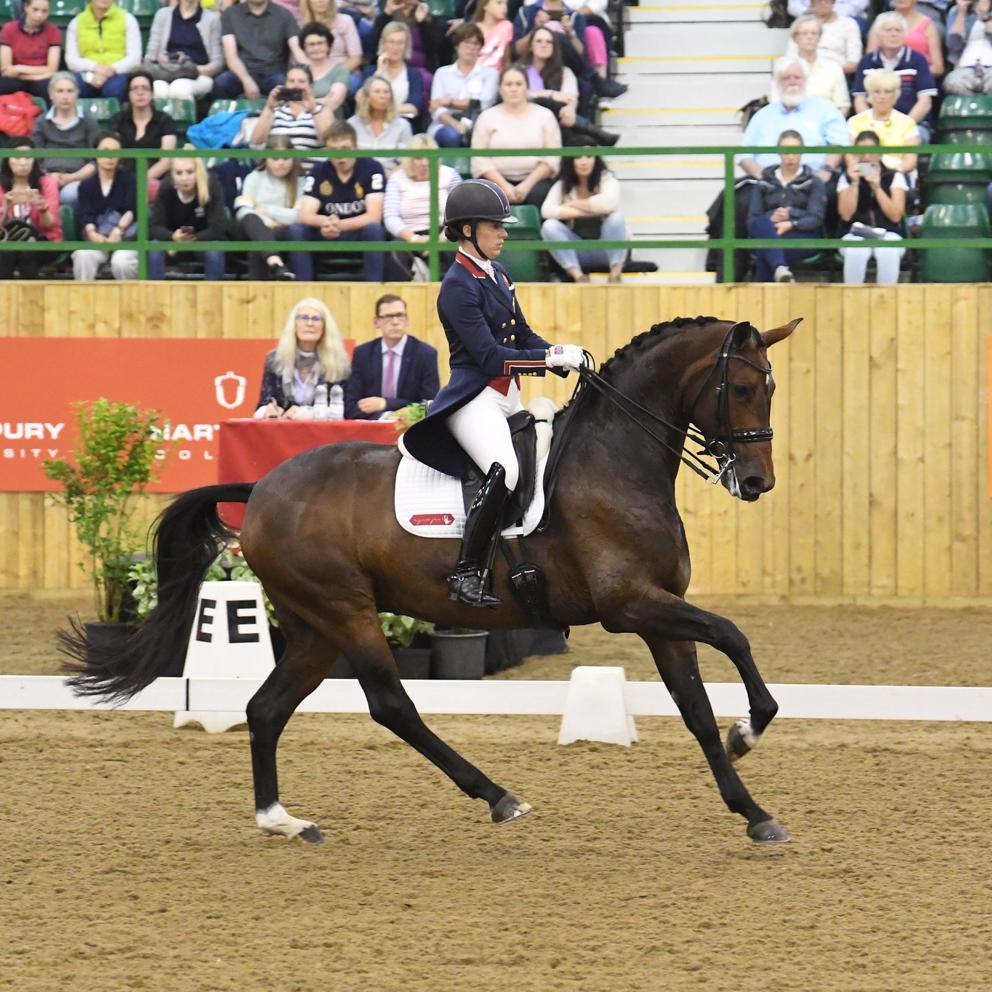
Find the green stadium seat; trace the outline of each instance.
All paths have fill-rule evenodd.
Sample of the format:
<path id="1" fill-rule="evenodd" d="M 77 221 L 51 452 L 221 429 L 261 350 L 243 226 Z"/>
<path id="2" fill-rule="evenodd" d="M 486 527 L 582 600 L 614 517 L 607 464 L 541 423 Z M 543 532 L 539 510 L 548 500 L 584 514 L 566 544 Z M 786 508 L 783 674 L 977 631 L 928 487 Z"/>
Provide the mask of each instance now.
<path id="1" fill-rule="evenodd" d="M 155 14 L 161 7 L 159 0 L 117 0 L 118 5 L 124 10 L 134 15 L 142 29 L 146 29 L 150 26 Z"/>
<path id="2" fill-rule="evenodd" d="M 45 99 L 39 96 L 33 96 L 32 101 L 40 110 L 43 114 L 47 111 L 48 107 L 47 103 Z"/>
<path id="3" fill-rule="evenodd" d="M 0 0 L 0 25 L 17 19 L 17 14 L 14 5 L 13 0 Z"/>
<path id="4" fill-rule="evenodd" d="M 992 178 L 992 148 L 989 153 L 955 152 L 943 152 L 933 155 L 925 180 L 925 203 L 980 203 L 985 201 L 985 191 Z"/>
<path id="5" fill-rule="evenodd" d="M 543 253 L 536 250 L 504 250 L 500 260 L 515 282 L 543 282 Z M 525 205 L 511 206 L 511 215 L 517 219 L 518 223 L 509 227 L 509 240 L 541 240 L 541 219 L 537 206 Z"/>
<path id="6" fill-rule="evenodd" d="M 956 151 L 935 153 L 932 157 L 926 178 L 927 183 L 956 182 L 964 182 L 987 183 L 992 180 L 992 150 L 987 153 L 977 153 Z"/>
<path id="7" fill-rule="evenodd" d="M 989 250 L 975 248 L 941 248 L 921 252 L 920 279 L 924 282 L 950 283 L 965 282 L 986 282 L 989 277 Z M 991 229 L 987 208 L 983 204 L 935 204 L 927 207 L 923 216 L 922 237 L 959 238 L 989 237 Z"/>
<path id="8" fill-rule="evenodd" d="M 251 113 L 260 113 L 266 103 L 266 98 L 251 99 L 242 97 L 234 99 L 217 99 L 212 102 L 209 108 L 208 115 L 219 113 L 228 113 L 244 111 Z"/>
<path id="9" fill-rule="evenodd" d="M 84 10 L 86 5 L 86 0 L 50 0 L 50 11 L 48 20 L 63 30 L 72 19 Z"/>
<path id="10" fill-rule="evenodd" d="M 185 139 L 186 132 L 190 126 L 197 121 L 195 100 L 191 99 L 177 98 L 169 98 L 167 99 L 155 99 L 154 104 L 155 108 L 170 115 L 176 124 L 178 145 L 182 145 Z"/>
<path id="11" fill-rule="evenodd" d="M 118 99 L 111 97 L 81 97 L 77 105 L 81 111 L 97 120 L 102 125 L 106 125 L 109 121 L 120 109 L 120 103 Z"/>
<path id="12" fill-rule="evenodd" d="M 451 19 L 455 16 L 454 4 L 454 0 L 428 0 L 428 8 L 432 16 L 436 18 Z"/>
<path id="13" fill-rule="evenodd" d="M 940 131 L 939 140 L 941 144 L 959 145 L 966 144 L 992 145 L 992 129 L 968 128 Z"/>
<path id="14" fill-rule="evenodd" d="M 980 95 L 968 96 L 945 96 L 938 119 L 938 131 L 943 132 L 961 129 L 971 129 L 992 130 L 992 96 Z"/>

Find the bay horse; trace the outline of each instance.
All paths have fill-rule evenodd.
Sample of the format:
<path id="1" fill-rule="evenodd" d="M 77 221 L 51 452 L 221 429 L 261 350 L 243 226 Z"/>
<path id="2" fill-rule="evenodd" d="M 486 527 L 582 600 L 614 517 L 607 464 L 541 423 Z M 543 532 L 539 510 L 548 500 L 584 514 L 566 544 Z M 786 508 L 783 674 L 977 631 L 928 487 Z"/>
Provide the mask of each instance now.
<path id="1" fill-rule="evenodd" d="M 658 324 L 620 348 L 598 371 L 582 370 L 582 386 L 553 420 L 558 466 L 547 528 L 517 542 L 547 578 L 550 619 L 559 627 L 599 622 L 610 632 L 635 632 L 644 640 L 688 728 L 699 742 L 727 807 L 747 820 L 747 835 L 760 844 L 789 841 L 786 830 L 753 800 L 731 763 L 752 749 L 778 710 L 754 663 L 748 641 L 731 621 L 686 602 L 691 560 L 675 499 L 675 478 L 683 460 L 705 475 L 684 447 L 688 434 L 718 466 L 710 470 L 733 496 L 752 502 L 774 485 L 769 412 L 774 385 L 765 349 L 792 334 L 798 320 L 762 333 L 749 324 L 697 316 Z M 316 823 L 289 815 L 279 801 L 276 764 L 277 740 L 293 712 L 327 675 L 338 653 L 346 654 L 367 698 L 370 715 L 438 766 L 466 795 L 487 801 L 492 821 L 504 824 L 530 811 L 530 805 L 488 778 L 427 728 L 404 689 L 376 613 L 382 611 L 411 615 L 448 626 L 529 627 L 533 620 L 512 595 L 506 562 L 497 562 L 493 586 L 503 605 L 484 612 L 448 599 L 446 578 L 458 554 L 455 540 L 421 539 L 402 531 L 393 514 L 393 484 L 400 455 L 393 447 L 353 442 L 320 447 L 291 458 L 256 483 L 207 486 L 179 495 L 161 517 L 155 543 L 159 604 L 121 652 L 87 642 L 84 634 L 65 635 L 63 647 L 74 659 L 72 684 L 78 693 L 125 700 L 161 675 L 179 675 L 202 576 L 230 533 L 218 515 L 219 502 L 247 503 L 240 539 L 243 553 L 271 599 L 287 642 L 284 654 L 247 706 L 257 825 L 264 832 L 317 843 L 324 838 Z M 724 746 L 698 670 L 695 641 L 712 645 L 732 660 L 747 690 L 750 717 L 732 726 Z"/>

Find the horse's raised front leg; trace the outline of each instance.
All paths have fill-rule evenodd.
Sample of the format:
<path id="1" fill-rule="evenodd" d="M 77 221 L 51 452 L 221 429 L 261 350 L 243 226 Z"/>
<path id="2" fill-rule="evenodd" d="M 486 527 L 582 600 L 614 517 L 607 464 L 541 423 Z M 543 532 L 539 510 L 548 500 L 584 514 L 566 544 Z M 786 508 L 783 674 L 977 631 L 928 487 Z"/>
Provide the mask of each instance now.
<path id="1" fill-rule="evenodd" d="M 672 594 L 664 593 L 661 601 L 656 600 L 636 608 L 645 616 L 639 617 L 638 626 L 630 628 L 641 634 L 646 630 L 668 639 L 689 640 L 709 644 L 726 655 L 738 670 L 747 694 L 749 703 L 749 719 L 741 720 L 733 725 L 728 734 L 726 748 L 731 761 L 737 761 L 756 746 L 762 734 L 778 711 L 778 704 L 771 695 L 754 662 L 748 640 L 735 624 L 723 617 L 703 610 Z"/>
<path id="2" fill-rule="evenodd" d="M 320 843 L 325 838 L 315 823 L 291 816 L 279 802 L 276 757 L 278 740 L 287 722 L 300 703 L 320 684 L 333 663 L 334 653 L 329 644 L 311 628 L 295 617 L 285 616 L 280 612 L 280 622 L 287 641 L 286 652 L 247 705 L 256 811 L 256 823 L 263 833 L 301 839 L 313 843 Z"/>
<path id="3" fill-rule="evenodd" d="M 720 741 L 719 730 L 699 672 L 694 642 L 667 640 L 655 635 L 642 635 L 650 649 L 659 672 L 678 707 L 687 727 L 696 738 L 709 764 L 724 802 L 730 810 L 746 818 L 748 835 L 758 843 L 788 842 L 789 836 L 774 818 L 755 803 L 733 767 Z"/>
<path id="4" fill-rule="evenodd" d="M 366 616 L 355 616 L 350 619 L 347 634 L 347 657 L 365 693 L 372 718 L 409 744 L 432 762 L 471 798 L 483 798 L 489 805 L 492 821 L 496 823 L 509 822 L 531 811 L 530 805 L 492 782 L 478 769 L 463 758 L 426 726 L 402 684 L 392 654 L 384 637 L 376 613 Z"/>

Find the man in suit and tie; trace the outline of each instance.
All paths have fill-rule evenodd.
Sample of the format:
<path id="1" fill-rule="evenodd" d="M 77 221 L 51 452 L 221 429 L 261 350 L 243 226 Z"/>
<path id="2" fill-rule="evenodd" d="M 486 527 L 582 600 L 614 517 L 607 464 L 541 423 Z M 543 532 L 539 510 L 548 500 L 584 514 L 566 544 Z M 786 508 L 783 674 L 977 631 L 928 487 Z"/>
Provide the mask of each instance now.
<path id="1" fill-rule="evenodd" d="M 375 326 L 381 337 L 355 347 L 352 359 L 352 373 L 345 385 L 345 416 L 349 419 L 378 419 L 388 412 L 400 409 L 412 403 L 433 399 L 439 390 L 438 362 L 436 349 L 408 333 L 409 317 L 404 299 L 392 294 L 380 296 L 375 305 Z"/>

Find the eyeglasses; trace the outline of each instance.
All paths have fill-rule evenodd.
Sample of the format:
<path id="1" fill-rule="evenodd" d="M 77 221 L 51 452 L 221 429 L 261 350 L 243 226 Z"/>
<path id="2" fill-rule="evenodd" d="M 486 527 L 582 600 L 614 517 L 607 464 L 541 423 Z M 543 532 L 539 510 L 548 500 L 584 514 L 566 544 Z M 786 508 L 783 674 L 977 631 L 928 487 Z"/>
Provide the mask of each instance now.
<path id="1" fill-rule="evenodd" d="M 323 323 L 323 319 L 320 315 L 301 314 L 297 314 L 295 319 L 309 323 Z"/>
<path id="2" fill-rule="evenodd" d="M 383 321 L 399 321 L 407 319 L 406 311 L 397 313 L 379 314 L 376 319 Z"/>

